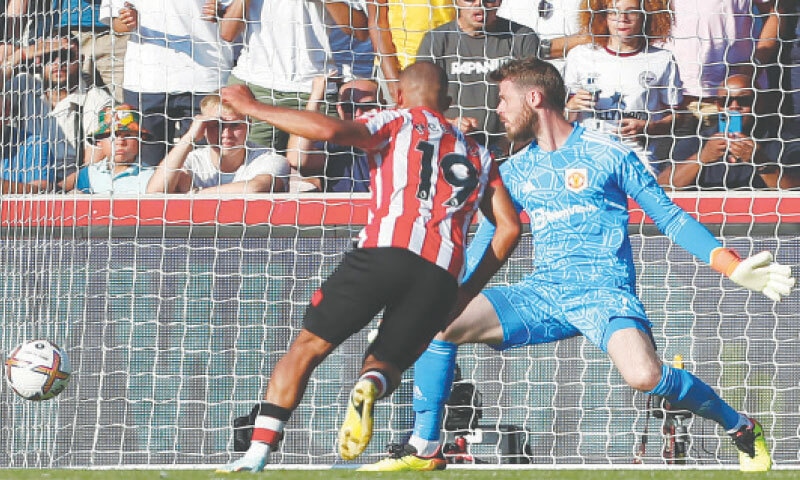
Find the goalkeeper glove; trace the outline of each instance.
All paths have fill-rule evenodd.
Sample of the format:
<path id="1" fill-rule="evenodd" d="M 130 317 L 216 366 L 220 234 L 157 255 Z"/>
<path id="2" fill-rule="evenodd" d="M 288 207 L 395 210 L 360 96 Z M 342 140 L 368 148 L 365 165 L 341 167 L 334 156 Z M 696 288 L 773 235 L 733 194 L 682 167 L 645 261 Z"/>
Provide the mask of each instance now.
<path id="1" fill-rule="evenodd" d="M 779 301 L 785 296 L 790 294 L 796 281 L 792 276 L 790 267 L 773 261 L 773 256 L 770 252 L 764 251 L 744 260 L 740 260 L 737 254 L 731 250 L 719 247 L 712 252 L 712 268 L 726 275 L 735 283 L 750 290 L 762 293 L 774 301 Z"/>

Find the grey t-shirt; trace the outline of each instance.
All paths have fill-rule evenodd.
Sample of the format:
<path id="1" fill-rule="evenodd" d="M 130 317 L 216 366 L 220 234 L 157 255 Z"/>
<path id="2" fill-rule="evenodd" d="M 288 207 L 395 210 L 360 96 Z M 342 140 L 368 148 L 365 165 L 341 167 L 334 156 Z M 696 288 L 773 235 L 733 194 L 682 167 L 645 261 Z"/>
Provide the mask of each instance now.
<path id="1" fill-rule="evenodd" d="M 473 136 L 476 140 L 485 145 L 504 134 L 504 128 L 496 113 L 496 109 L 499 102 L 497 86 L 488 79 L 490 72 L 512 59 L 535 55 L 538 51 L 539 38 L 532 29 L 505 19 L 498 18 L 496 29 L 481 36 L 471 36 L 461 31 L 454 20 L 426 33 L 419 47 L 416 60 L 433 62 L 442 67 L 446 72 L 449 79 L 449 94 L 452 98 L 452 107 L 446 112 L 447 118 L 466 117 L 478 118 L 479 129 L 484 133 Z"/>

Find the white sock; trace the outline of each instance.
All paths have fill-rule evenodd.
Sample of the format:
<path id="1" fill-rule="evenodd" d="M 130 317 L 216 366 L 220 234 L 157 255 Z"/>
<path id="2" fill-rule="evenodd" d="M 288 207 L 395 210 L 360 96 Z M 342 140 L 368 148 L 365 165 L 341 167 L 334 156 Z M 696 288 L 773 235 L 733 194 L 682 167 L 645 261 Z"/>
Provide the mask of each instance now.
<path id="1" fill-rule="evenodd" d="M 359 379 L 359 381 L 364 380 L 368 380 L 375 384 L 378 390 L 376 399 L 381 399 L 386 393 L 388 386 L 388 381 L 384 375 L 380 372 L 376 370 L 372 370 L 363 374 Z"/>
<path id="2" fill-rule="evenodd" d="M 420 437 L 413 435 L 409 438 L 408 444 L 416 448 L 417 452 L 417 456 L 422 457 L 430 457 L 436 454 L 439 447 L 439 440 L 425 440 Z"/>
<path id="3" fill-rule="evenodd" d="M 268 462 L 271 451 L 271 447 L 267 444 L 262 442 L 256 441 L 252 441 L 250 446 L 246 453 L 245 453 L 244 457 L 258 459 L 266 458 Z"/>
<path id="4" fill-rule="evenodd" d="M 726 432 L 729 434 L 733 434 L 737 432 L 742 426 L 752 426 L 752 423 L 748 417 L 740 413 L 739 415 L 739 419 L 736 425 L 731 429 Z"/>

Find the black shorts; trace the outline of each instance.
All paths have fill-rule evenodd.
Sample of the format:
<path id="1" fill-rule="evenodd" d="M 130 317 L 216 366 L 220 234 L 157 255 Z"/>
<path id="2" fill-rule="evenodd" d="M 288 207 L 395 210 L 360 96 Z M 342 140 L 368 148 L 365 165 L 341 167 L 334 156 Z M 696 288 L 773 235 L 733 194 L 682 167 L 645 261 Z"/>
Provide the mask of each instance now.
<path id="1" fill-rule="evenodd" d="M 347 253 L 338 267 L 314 294 L 304 317 L 304 328 L 337 346 L 366 326 L 381 310 L 385 309 L 378 336 L 368 350 L 379 359 L 393 364 L 402 371 L 410 367 L 435 335 L 443 328 L 455 300 L 458 286 L 455 278 L 444 269 L 425 260 L 408 250 L 397 248 L 358 248 Z"/>

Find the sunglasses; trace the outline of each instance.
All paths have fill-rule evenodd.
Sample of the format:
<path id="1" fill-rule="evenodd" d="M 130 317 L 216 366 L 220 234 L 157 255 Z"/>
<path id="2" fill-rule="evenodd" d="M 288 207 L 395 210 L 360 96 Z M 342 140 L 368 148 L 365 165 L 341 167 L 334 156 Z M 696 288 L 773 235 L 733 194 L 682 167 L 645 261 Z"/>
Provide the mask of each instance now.
<path id="1" fill-rule="evenodd" d="M 121 131 L 117 130 L 112 135 L 111 133 L 102 135 L 96 137 L 96 140 L 109 139 L 107 138 L 120 139 L 126 139 L 124 140 L 133 139 L 139 139 L 140 136 L 138 132 L 126 131 Z"/>
<path id="2" fill-rule="evenodd" d="M 380 108 L 382 104 L 375 102 L 350 102 L 348 101 L 342 102 L 341 101 L 336 103 L 341 108 L 344 113 L 351 114 L 359 110 L 365 112 Z"/>
<path id="3" fill-rule="evenodd" d="M 715 97 L 715 100 L 718 105 L 722 107 L 729 107 L 735 102 L 741 107 L 745 108 L 748 107 L 752 107 L 754 100 L 754 95 L 749 95 L 735 96 L 732 95 L 728 96 L 721 96 Z"/>
<path id="4" fill-rule="evenodd" d="M 76 52 L 70 49 L 67 49 L 47 54 L 43 57 L 44 64 L 68 64 L 66 65 L 77 63 L 80 61 L 80 55 Z"/>

